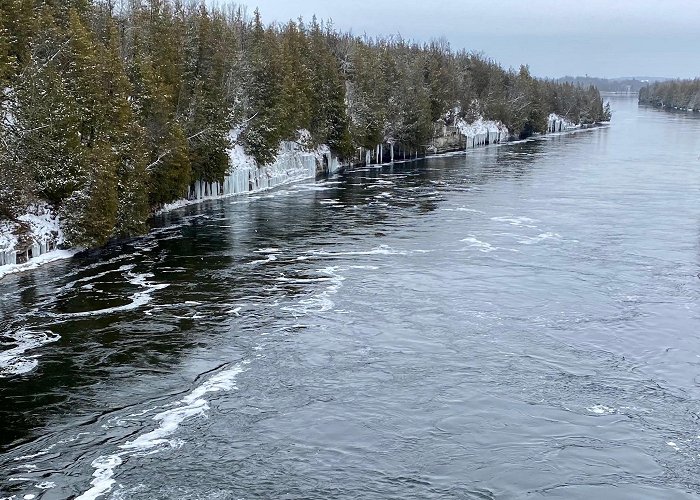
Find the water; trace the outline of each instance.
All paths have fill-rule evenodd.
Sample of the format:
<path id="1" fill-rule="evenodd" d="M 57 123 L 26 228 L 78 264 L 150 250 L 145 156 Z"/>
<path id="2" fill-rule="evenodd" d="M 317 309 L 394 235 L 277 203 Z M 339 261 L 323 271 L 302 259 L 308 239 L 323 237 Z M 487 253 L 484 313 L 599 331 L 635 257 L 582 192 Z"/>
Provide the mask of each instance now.
<path id="1" fill-rule="evenodd" d="M 673 499 L 700 498 L 700 118 L 639 107 L 631 98 L 612 98 L 615 117 L 611 127 L 356 172 L 313 184 L 301 184 L 254 197 L 212 202 L 162 216 L 150 236 L 0 281 L 0 498 L 230 499 L 247 498 Z"/>

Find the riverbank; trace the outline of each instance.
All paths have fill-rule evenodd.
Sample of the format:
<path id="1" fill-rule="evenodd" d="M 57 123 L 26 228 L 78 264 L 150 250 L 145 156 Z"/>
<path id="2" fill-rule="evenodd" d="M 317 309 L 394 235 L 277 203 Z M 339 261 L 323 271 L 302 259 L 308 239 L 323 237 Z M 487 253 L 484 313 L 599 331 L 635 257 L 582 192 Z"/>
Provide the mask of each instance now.
<path id="1" fill-rule="evenodd" d="M 157 215 L 207 201 L 230 197 L 254 194 L 297 182 L 308 181 L 320 175 L 331 175 L 342 170 L 409 161 L 440 155 L 458 153 L 481 147 L 519 142 L 501 122 L 479 119 L 470 123 L 460 119 L 450 126 L 436 122 L 433 140 L 420 151 L 404 148 L 392 142 L 387 142 L 370 149 L 358 148 L 358 156 L 351 161 L 342 162 L 332 154 L 328 145 L 312 147 L 310 134 L 306 131 L 299 131 L 297 141 L 282 141 L 274 161 L 270 165 L 259 166 L 240 144 L 236 144 L 237 133 L 233 131 L 230 140 L 235 145 L 228 150 L 230 171 L 221 183 L 194 182 L 186 197 L 155 209 L 152 215 Z M 27 271 L 57 260 L 71 258 L 82 249 L 62 248 L 64 240 L 59 218 L 47 204 L 33 207 L 15 223 L 3 222 L 0 226 L 0 279 L 7 275 Z M 535 134 L 525 140 L 536 140 L 547 135 L 571 132 L 605 124 L 582 125 L 573 123 L 555 114 L 549 114 L 546 134 Z"/>

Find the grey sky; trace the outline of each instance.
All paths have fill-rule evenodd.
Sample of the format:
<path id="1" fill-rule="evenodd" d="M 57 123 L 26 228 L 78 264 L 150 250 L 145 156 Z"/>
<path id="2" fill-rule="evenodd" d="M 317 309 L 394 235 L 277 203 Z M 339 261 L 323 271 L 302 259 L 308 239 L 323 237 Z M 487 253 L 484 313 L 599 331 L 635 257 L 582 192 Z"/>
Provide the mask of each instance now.
<path id="1" fill-rule="evenodd" d="M 454 49 L 464 48 L 483 52 L 507 67 L 528 63 L 534 75 L 554 77 L 568 74 L 610 77 L 623 76 L 652 76 L 691 77 L 700 76 L 700 0 L 443 0 L 435 2 L 414 0 L 238 0 L 252 9 L 259 6 L 264 22 L 283 21 L 301 16 L 309 20 L 313 14 L 322 19 L 332 19 L 336 27 L 356 34 L 383 35 L 400 33 L 404 38 L 423 41 L 444 36 Z"/>

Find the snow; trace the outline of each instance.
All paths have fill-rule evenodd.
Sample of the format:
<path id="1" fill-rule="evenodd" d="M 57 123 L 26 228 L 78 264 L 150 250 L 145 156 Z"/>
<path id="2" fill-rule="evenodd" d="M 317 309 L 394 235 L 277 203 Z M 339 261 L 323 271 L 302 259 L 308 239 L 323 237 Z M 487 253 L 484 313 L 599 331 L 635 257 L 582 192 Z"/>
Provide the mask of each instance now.
<path id="1" fill-rule="evenodd" d="M 80 250 L 53 250 L 34 258 L 22 264 L 8 264 L 0 266 L 0 279 L 7 275 L 35 269 L 43 265 L 60 260 L 72 258 Z"/>
<path id="2" fill-rule="evenodd" d="M 0 221 L 0 264 L 3 263 L 3 253 L 12 250 L 16 246 L 17 242 L 17 238 L 14 233 L 14 225 L 8 221 Z"/>
<path id="3" fill-rule="evenodd" d="M 13 272 L 23 271 L 39 264 L 44 264 L 60 258 L 65 258 L 65 253 L 55 252 L 58 246 L 64 242 L 64 237 L 59 218 L 48 205 L 31 205 L 25 213 L 18 217 L 18 221 L 0 221 L 0 277 Z M 18 247 L 19 243 L 18 234 L 27 231 L 27 236 L 32 245 L 27 249 Z M 17 265 L 17 253 L 25 250 L 30 258 L 28 263 Z M 48 257 L 37 261 L 37 258 L 48 254 Z"/>

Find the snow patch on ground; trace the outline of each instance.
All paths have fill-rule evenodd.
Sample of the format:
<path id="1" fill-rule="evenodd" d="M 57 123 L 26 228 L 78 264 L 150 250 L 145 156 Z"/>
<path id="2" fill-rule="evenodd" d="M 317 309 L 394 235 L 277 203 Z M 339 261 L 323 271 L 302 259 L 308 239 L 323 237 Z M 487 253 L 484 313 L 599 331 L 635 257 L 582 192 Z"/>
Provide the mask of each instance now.
<path id="1" fill-rule="evenodd" d="M 78 253 L 79 249 L 74 249 L 72 250 L 55 250 L 48 252 L 21 264 L 12 264 L 0 266 L 0 279 L 7 275 L 11 274 L 24 272 L 36 269 L 41 266 L 46 264 L 60 260 L 69 259 Z"/>
<path id="2" fill-rule="evenodd" d="M 17 228 L 16 225 L 8 221 L 0 221 L 0 254 L 14 249 L 18 242 L 15 234 L 14 233 Z"/>
<path id="3" fill-rule="evenodd" d="M 56 260 L 70 257 L 76 253 L 56 250 L 64 241 L 64 236 L 58 215 L 46 203 L 29 206 L 26 213 L 19 216 L 16 221 L 4 220 L 0 222 L 0 278 L 7 274 L 25 271 Z M 30 258 L 26 263 L 17 264 L 18 254 L 20 258 L 25 257 Z"/>

